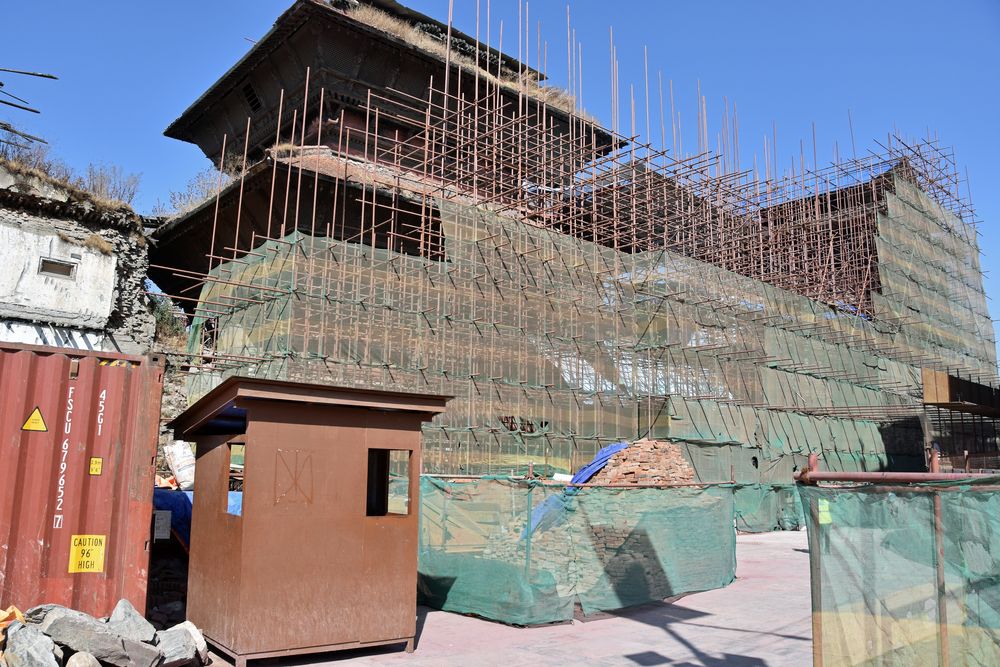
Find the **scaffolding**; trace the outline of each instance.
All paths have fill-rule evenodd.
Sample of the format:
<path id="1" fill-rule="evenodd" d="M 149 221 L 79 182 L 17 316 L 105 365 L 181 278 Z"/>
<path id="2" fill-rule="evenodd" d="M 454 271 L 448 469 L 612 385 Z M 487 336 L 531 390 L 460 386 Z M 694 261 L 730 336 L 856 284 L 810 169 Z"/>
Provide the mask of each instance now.
<path id="1" fill-rule="evenodd" d="M 685 158 L 607 129 L 582 116 L 557 114 L 542 102 L 477 77 L 474 90 L 461 90 L 463 79 L 430 86 L 422 99 L 397 91 L 370 92 L 355 115 L 330 118 L 325 89 L 310 92 L 308 75 L 290 123 L 281 121 L 267 160 L 242 170 L 242 176 L 202 210 L 212 229 L 204 268 L 154 267 L 189 284 L 176 294 L 195 314 L 189 353 L 202 363 L 193 381 L 192 401 L 228 373 L 454 395 L 447 412 L 425 428 L 425 469 L 454 473 L 519 472 L 532 462 L 572 471 L 603 445 L 625 438 L 668 438 L 685 444 L 701 481 L 783 482 L 808 454 L 822 452 L 832 469 L 865 470 L 923 465 L 925 411 L 920 399 L 921 366 L 996 385 L 996 353 L 979 270 L 974 214 L 959 188 L 953 156 L 934 141 L 908 142 L 891 136 L 881 152 L 781 175 L 739 169 L 738 157 L 706 150 Z M 979 432 L 996 447 L 992 421 L 979 417 Z"/>

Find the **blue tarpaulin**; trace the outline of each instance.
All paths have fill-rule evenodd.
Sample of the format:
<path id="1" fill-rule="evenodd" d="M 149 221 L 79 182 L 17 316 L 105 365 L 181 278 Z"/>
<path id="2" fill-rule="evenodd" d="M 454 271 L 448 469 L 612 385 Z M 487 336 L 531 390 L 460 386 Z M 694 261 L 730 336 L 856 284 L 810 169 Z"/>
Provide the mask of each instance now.
<path id="1" fill-rule="evenodd" d="M 232 515 L 241 516 L 242 514 L 242 508 L 243 492 L 239 491 L 228 491 L 227 513 Z"/>
<path id="2" fill-rule="evenodd" d="M 169 489 L 154 488 L 153 505 L 155 510 L 169 510 L 171 514 L 171 529 L 186 548 L 190 543 L 191 520 L 192 512 L 193 492 Z"/>
<path id="3" fill-rule="evenodd" d="M 615 454 L 629 446 L 627 442 L 623 441 L 622 442 L 614 443 L 604 447 L 596 454 L 593 460 L 578 471 L 571 480 L 571 484 L 580 484 L 585 483 L 591 479 L 594 475 L 602 469 Z"/>
<path id="4" fill-rule="evenodd" d="M 579 490 L 571 484 L 582 484 L 588 481 L 607 464 L 610 459 L 616 454 L 629 446 L 627 442 L 623 441 L 606 446 L 600 450 L 591 461 L 575 473 L 566 489 L 559 495 L 550 496 L 542 503 L 532 511 L 530 523 L 522 535 L 522 540 L 530 530 L 532 534 L 537 530 L 545 530 L 560 523 L 566 506 L 566 500 Z"/>
<path id="5" fill-rule="evenodd" d="M 187 548 L 190 543 L 191 521 L 194 492 L 188 491 L 154 488 L 153 507 L 157 510 L 171 510 L 171 529 Z M 236 491 L 229 491 L 227 502 L 227 513 L 239 516 L 242 514 L 242 492 Z"/>

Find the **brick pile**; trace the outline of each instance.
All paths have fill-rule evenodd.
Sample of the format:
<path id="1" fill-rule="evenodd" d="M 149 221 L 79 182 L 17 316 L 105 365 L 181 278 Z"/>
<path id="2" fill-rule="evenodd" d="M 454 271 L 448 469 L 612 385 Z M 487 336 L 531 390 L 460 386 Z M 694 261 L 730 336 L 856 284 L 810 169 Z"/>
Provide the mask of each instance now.
<path id="1" fill-rule="evenodd" d="M 589 483 L 604 484 L 623 484 L 690 483 L 695 482 L 694 470 L 685 458 L 679 446 L 673 443 L 653 440 L 640 440 L 614 455 L 607 465 L 591 479 Z"/>

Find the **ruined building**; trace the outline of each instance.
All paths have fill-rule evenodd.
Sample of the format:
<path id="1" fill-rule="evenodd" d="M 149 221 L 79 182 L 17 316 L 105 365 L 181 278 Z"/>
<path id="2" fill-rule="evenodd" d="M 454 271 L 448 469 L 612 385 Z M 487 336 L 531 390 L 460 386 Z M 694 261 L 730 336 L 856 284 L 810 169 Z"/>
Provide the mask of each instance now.
<path id="1" fill-rule="evenodd" d="M 154 323 L 144 288 L 148 262 L 142 219 L 125 204 L 103 200 L 35 170 L 0 159 L 0 246 L 4 260 L 0 265 L 0 341 L 135 354 L 147 352 L 154 336 Z"/>
<path id="2" fill-rule="evenodd" d="M 787 482 L 809 452 L 822 452 L 826 467 L 850 470 L 923 469 L 926 449 L 936 440 L 948 455 L 996 453 L 996 353 L 982 285 L 973 212 L 958 193 L 953 157 L 935 143 L 894 140 L 880 154 L 789 175 L 754 178 L 727 155 L 668 157 L 665 150 L 610 131 L 574 109 L 573 100 L 542 85 L 542 74 L 455 30 L 388 0 L 352 4 L 299 0 L 277 20 L 272 30 L 167 129 L 166 135 L 196 144 L 214 162 L 247 167 L 217 195 L 154 232 L 151 277 L 194 316 L 189 351 L 201 366 L 189 377 L 190 401 L 233 374 L 456 396 L 424 432 L 425 471 L 476 473 L 523 471 L 528 464 L 573 470 L 610 441 L 647 437 L 680 443 L 701 481 Z"/>

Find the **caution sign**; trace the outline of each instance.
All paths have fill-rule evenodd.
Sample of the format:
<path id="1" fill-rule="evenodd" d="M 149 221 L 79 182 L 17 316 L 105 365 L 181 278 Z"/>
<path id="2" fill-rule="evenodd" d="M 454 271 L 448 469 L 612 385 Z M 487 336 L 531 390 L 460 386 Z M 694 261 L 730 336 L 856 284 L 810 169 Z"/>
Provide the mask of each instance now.
<path id="1" fill-rule="evenodd" d="M 106 535 L 73 535 L 71 545 L 68 569 L 68 573 L 99 572 L 104 572 L 104 563 L 106 539 Z"/>
<path id="2" fill-rule="evenodd" d="M 26 431 L 47 432 L 47 427 L 39 408 L 35 407 L 26 420 L 21 428 L 21 431 Z"/>
<path id="3" fill-rule="evenodd" d="M 91 457 L 89 465 L 89 474 L 92 476 L 99 476 L 102 474 L 103 464 L 103 458 L 99 457 Z"/>

